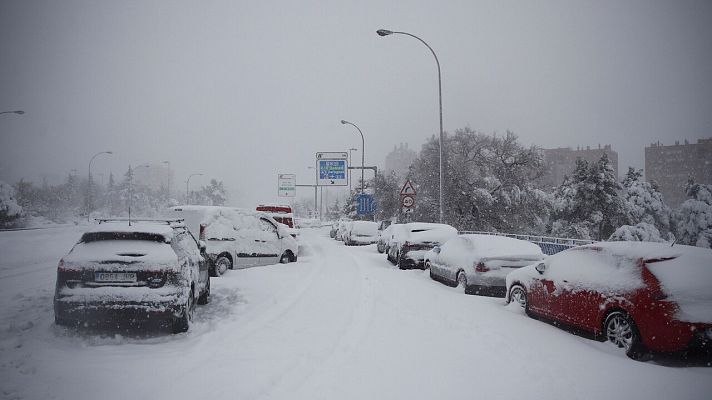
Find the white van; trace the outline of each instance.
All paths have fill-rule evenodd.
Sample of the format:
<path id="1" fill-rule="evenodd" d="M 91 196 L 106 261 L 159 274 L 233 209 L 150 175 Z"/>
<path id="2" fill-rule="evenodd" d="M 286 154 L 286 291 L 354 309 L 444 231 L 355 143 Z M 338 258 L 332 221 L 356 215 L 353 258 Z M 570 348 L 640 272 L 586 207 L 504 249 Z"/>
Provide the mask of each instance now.
<path id="1" fill-rule="evenodd" d="M 169 216 L 173 218 L 183 218 L 189 230 L 206 243 L 206 252 L 211 262 L 211 275 L 220 276 L 229 269 L 293 262 L 297 260 L 298 248 L 297 242 L 283 227 L 272 218 L 264 213 L 246 209 L 211 206 L 186 205 L 170 207 Z"/>

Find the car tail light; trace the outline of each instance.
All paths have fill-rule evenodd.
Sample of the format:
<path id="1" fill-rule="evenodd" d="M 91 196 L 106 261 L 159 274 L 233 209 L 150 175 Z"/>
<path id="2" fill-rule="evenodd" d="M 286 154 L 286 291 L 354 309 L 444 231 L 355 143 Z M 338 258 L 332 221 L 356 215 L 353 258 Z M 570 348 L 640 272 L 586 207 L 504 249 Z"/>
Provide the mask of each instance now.
<path id="1" fill-rule="evenodd" d="M 483 262 L 480 262 L 475 265 L 475 271 L 478 272 L 482 273 L 487 272 L 490 270 Z"/>
<path id="2" fill-rule="evenodd" d="M 199 236 L 199 240 L 205 240 L 205 234 L 206 226 L 208 225 L 200 223 L 200 227 Z"/>
<path id="3" fill-rule="evenodd" d="M 62 258 L 58 263 L 57 272 L 57 287 L 66 286 L 72 288 L 78 284 L 82 282 L 82 275 L 81 271 L 73 269 L 69 269 L 65 268 L 65 264 Z"/>

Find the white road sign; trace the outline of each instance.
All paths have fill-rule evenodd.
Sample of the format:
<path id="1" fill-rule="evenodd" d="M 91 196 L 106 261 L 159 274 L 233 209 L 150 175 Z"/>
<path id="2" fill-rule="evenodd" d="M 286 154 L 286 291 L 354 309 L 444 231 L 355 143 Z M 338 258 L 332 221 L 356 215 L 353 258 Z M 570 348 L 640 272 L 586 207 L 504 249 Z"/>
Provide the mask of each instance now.
<path id="1" fill-rule="evenodd" d="M 402 206 L 406 208 L 410 208 L 414 206 L 415 202 L 414 197 L 412 196 L 404 196 L 401 198 Z"/>
<path id="2" fill-rule="evenodd" d="M 278 174 L 278 197 L 296 197 L 296 174 Z"/>

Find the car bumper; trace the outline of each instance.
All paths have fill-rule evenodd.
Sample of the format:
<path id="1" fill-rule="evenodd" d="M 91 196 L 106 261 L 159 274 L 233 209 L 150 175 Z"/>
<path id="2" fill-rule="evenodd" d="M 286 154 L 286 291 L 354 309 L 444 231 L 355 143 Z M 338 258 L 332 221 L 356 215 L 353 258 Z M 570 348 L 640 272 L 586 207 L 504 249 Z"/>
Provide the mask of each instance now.
<path id="1" fill-rule="evenodd" d="M 377 243 L 376 239 L 368 238 L 351 237 L 349 240 L 351 244 L 360 245 L 368 245 L 372 244 Z"/>
<path id="2" fill-rule="evenodd" d="M 469 294 L 504 298 L 506 293 L 506 281 L 505 277 L 495 274 L 487 273 L 483 274 L 479 273 L 471 273 L 467 275 L 467 282 L 468 284 L 466 292 Z"/>
<path id="3" fill-rule="evenodd" d="M 468 294 L 479 295 L 484 296 L 504 298 L 506 293 L 506 286 L 497 286 L 475 285 L 468 285 L 465 292 Z"/>
<path id="4" fill-rule="evenodd" d="M 181 315 L 185 304 L 185 295 L 182 290 L 170 290 L 143 288 L 131 288 L 140 293 L 131 293 L 131 289 L 119 296 L 98 295 L 73 293 L 69 290 L 55 296 L 54 303 L 55 318 L 57 322 L 68 324 L 97 324 L 127 322 L 136 322 L 170 320 Z"/>

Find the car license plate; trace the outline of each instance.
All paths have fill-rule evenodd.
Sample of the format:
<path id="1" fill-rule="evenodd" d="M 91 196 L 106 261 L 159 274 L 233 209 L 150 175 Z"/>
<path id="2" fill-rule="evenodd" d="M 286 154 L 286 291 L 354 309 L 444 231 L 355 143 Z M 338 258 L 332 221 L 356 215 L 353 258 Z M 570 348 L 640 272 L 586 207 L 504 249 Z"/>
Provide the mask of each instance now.
<path id="1" fill-rule="evenodd" d="M 95 282 L 136 282 L 136 272 L 95 272 Z"/>

